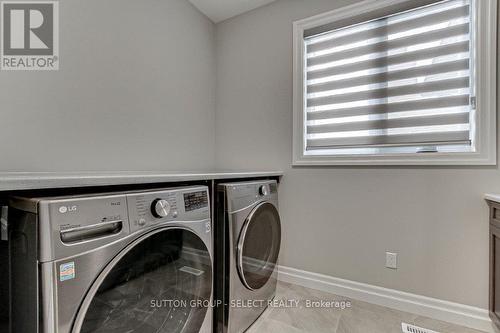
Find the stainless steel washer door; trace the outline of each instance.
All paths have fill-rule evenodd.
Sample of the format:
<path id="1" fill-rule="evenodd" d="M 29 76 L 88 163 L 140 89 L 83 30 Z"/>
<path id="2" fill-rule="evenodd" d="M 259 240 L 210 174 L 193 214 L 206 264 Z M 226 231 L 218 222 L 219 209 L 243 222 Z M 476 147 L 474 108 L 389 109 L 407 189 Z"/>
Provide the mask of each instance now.
<path id="1" fill-rule="evenodd" d="M 185 333 L 198 332 L 203 325 L 208 309 L 207 305 L 211 298 L 212 282 L 212 266 L 209 251 L 201 239 L 191 231 L 179 228 L 171 228 L 156 231 L 143 236 L 134 242 L 115 258 L 101 274 L 85 298 L 73 328 L 73 333 L 110 333 L 118 332 L 155 333 L 180 332 Z"/>
<path id="2" fill-rule="evenodd" d="M 277 263 L 280 248 L 281 238 L 281 227 L 279 215 L 275 206 L 268 202 L 263 202 L 256 206 L 251 212 L 245 222 L 239 237 L 237 258 L 238 262 L 238 272 L 243 283 L 249 290 L 256 290 L 262 288 L 267 282 L 271 276 Z"/>

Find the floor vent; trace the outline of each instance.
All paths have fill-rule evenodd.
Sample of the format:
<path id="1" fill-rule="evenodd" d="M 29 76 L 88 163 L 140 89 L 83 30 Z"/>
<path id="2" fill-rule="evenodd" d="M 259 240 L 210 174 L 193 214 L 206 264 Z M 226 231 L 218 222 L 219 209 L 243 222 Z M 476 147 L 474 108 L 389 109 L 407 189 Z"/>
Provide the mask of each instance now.
<path id="1" fill-rule="evenodd" d="M 402 323 L 402 329 L 403 333 L 439 333 L 434 331 L 428 329 L 422 328 L 412 325 L 404 323 Z"/>

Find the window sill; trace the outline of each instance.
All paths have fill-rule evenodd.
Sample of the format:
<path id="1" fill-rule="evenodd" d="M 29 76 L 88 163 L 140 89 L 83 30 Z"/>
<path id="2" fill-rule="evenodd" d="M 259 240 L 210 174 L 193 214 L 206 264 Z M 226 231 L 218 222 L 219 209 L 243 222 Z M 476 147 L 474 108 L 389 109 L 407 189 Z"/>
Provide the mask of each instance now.
<path id="1" fill-rule="evenodd" d="M 496 158 L 496 154 L 493 152 L 487 156 L 477 153 L 419 153 L 416 157 L 413 153 L 410 157 L 406 154 L 397 154 L 350 156 L 341 155 L 335 156 L 303 155 L 294 159 L 292 165 L 297 167 L 304 166 L 397 166 L 409 166 L 413 165 L 424 166 L 474 166 L 472 165 L 486 166 L 490 165 L 493 166 L 497 164 Z"/>

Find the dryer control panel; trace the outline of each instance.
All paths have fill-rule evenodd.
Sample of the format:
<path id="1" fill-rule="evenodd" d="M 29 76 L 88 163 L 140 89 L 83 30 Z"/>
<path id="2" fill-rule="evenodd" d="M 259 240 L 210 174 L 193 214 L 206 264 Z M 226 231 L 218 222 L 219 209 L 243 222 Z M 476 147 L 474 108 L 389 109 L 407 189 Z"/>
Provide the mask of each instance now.
<path id="1" fill-rule="evenodd" d="M 234 212 L 248 207 L 258 202 L 265 201 L 275 201 L 277 205 L 278 195 L 278 191 L 277 182 L 274 180 L 266 180 L 262 181 L 257 181 L 233 183 L 224 183 L 218 185 L 218 191 L 226 191 L 227 203 L 227 208 L 228 212 Z"/>

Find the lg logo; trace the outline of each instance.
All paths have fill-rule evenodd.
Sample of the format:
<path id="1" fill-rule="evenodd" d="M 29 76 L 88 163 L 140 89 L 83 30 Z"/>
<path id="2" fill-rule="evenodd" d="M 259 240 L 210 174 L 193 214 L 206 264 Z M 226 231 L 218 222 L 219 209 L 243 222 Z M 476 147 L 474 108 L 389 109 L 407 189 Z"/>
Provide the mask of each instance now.
<path id="1" fill-rule="evenodd" d="M 74 206 L 61 206 L 59 207 L 59 211 L 62 215 L 63 214 L 70 212 L 75 212 L 77 210 L 77 206 L 76 205 Z"/>
<path id="2" fill-rule="evenodd" d="M 1 3 L 2 33 L 1 53 L 2 57 L 2 69 L 22 69 L 26 70 L 39 69 L 57 69 L 56 63 L 58 59 L 58 2 L 54 1 L 27 2 L 21 1 L 5 1 Z"/>

